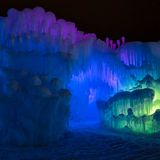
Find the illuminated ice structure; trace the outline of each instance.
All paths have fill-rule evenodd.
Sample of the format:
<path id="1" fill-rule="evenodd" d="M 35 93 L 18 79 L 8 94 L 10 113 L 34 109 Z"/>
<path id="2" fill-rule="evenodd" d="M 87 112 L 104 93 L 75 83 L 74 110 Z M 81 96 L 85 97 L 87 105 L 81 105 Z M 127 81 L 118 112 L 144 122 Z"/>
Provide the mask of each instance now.
<path id="1" fill-rule="evenodd" d="M 72 94 L 71 105 L 70 121 L 90 121 L 97 120 L 100 114 L 106 125 L 112 121 L 113 116 L 120 116 L 110 114 L 110 109 L 108 113 L 107 106 L 102 104 L 98 107 L 100 111 L 96 108 L 96 101 L 100 99 L 107 100 L 119 92 L 133 90 L 138 81 L 149 75 L 155 79 L 160 78 L 160 55 L 160 42 L 154 42 L 147 43 L 135 42 L 125 43 L 125 38 L 123 37 L 116 41 L 106 38 L 106 42 L 97 39 L 95 34 L 88 34 L 78 31 L 74 23 L 66 21 L 62 19 L 57 20 L 54 14 L 50 12 L 45 12 L 40 6 L 33 9 L 25 9 L 21 12 L 14 9 L 8 10 L 8 17 L 0 17 L 0 45 L 1 91 L 2 97 L 7 95 L 6 102 L 0 101 L 1 106 L 0 110 L 0 114 L 14 113 L 10 104 L 4 104 L 9 102 L 8 98 L 13 98 L 17 103 L 21 103 L 15 111 L 20 111 L 19 115 L 23 115 L 23 117 L 18 117 L 19 119 L 10 124 L 13 115 L 2 117 L 1 118 L 1 130 L 5 132 L 7 129 L 8 134 L 2 143 L 11 143 L 10 138 L 13 139 L 11 135 L 15 138 L 13 143 L 22 144 L 26 144 L 24 140 L 28 139 L 33 144 L 43 144 L 51 142 L 64 133 L 67 124 L 69 100 L 70 94 L 68 90 L 64 90 L 52 92 L 49 83 L 55 77 L 61 81 L 61 88 L 68 88 Z M 16 99 L 19 92 L 10 97 L 8 94 L 9 89 L 6 87 L 10 84 L 10 73 L 14 73 L 11 79 L 15 83 L 13 86 L 17 93 L 17 87 L 24 88 L 15 75 L 23 71 L 37 77 L 42 81 L 41 77 L 47 77 L 48 81 L 41 86 L 48 88 L 43 91 L 47 94 L 51 93 L 53 100 L 55 94 L 59 96 L 60 102 L 60 107 L 56 99 L 53 103 L 53 109 L 49 104 L 45 104 L 48 100 L 44 99 L 43 103 L 37 102 L 32 98 L 28 100 L 27 96 L 32 95 L 32 88 L 28 82 L 25 84 L 29 92 L 25 97 L 24 93 Z M 159 108 L 159 89 L 152 87 L 154 97 L 146 97 L 149 103 L 144 103 L 144 108 L 148 108 L 151 103 L 155 103 L 153 107 L 146 113 L 144 109 L 140 111 L 142 116 L 146 114 L 151 115 Z M 36 132 L 37 122 L 40 120 L 38 125 L 43 126 L 43 122 L 47 117 L 46 128 Z M 18 128 L 22 128 L 15 122 L 20 122 L 24 124 L 24 128 L 29 132 L 24 135 L 24 131 L 19 131 Z M 35 123 L 31 122 L 32 126 L 30 126 L 30 116 L 36 119 Z M 37 134 L 41 134 L 36 142 L 32 141 Z M 120 114 L 121 104 L 118 105 L 116 113 Z M 51 108 L 53 112 L 44 111 L 47 106 Z M 117 128 L 119 122 L 115 121 L 115 123 L 112 127 Z M 30 102 L 29 109 L 26 113 L 25 108 Z M 56 129 L 57 121 L 62 127 Z M 35 92 L 41 97 L 42 96 L 37 89 Z M 138 98 L 135 108 L 138 108 L 139 99 Z M 20 136 L 31 136 L 25 139 Z M 124 111 L 127 115 L 127 106 Z M 129 112 L 135 114 L 134 111 L 129 110 Z M 60 111 L 54 111 L 56 107 Z M 49 135 L 50 139 L 44 139 Z M 44 110 L 38 111 L 45 106 Z M 58 112 L 55 117 L 52 115 Z M 131 93 L 127 92 L 129 97 Z M 54 138 L 55 132 L 58 132 Z M 143 89 L 140 93 L 145 92 Z M 9 70 L 9 74 L 5 73 Z M 27 99 L 23 100 L 23 96 Z M 156 116 L 159 114 L 157 110 Z M 27 114 L 30 114 L 28 119 Z M 140 125 L 142 123 L 135 123 Z M 5 134 L 0 136 L 4 137 Z M 5 110 L 3 111 L 4 106 Z"/>
<path id="2" fill-rule="evenodd" d="M 103 124 L 109 127 L 117 129 L 121 129 L 129 131 L 133 131 L 139 133 L 151 133 L 160 132 L 160 101 L 159 97 L 160 81 L 159 79 L 157 80 L 152 79 L 150 76 L 146 76 L 136 88 L 131 88 L 134 90 L 132 91 L 126 91 L 120 92 L 116 94 L 107 101 L 98 101 L 97 104 L 101 112 L 102 116 L 102 120 Z"/>
<path id="3" fill-rule="evenodd" d="M 125 65 L 126 69 L 125 73 L 124 73 L 126 77 L 120 81 L 124 82 L 121 90 L 116 93 L 111 97 L 109 97 L 106 101 L 100 100 L 96 102 L 100 111 L 101 117 L 102 122 L 108 127 L 127 130 L 132 131 L 139 133 L 145 133 L 149 134 L 153 133 L 160 132 L 160 81 L 159 77 L 160 71 L 159 73 L 160 49 L 160 42 L 154 43 L 136 43 L 132 42 L 127 44 L 122 48 L 120 49 L 119 56 L 122 61 Z"/>
<path id="4" fill-rule="evenodd" d="M 72 93 L 71 108 L 71 119 L 74 121 L 85 120 L 89 118 L 94 118 L 99 117 L 95 103 L 96 99 L 102 97 L 106 97 L 106 91 L 107 89 L 109 94 L 112 93 L 118 89 L 119 81 L 117 75 L 121 73 L 123 67 L 112 48 L 116 48 L 125 43 L 125 39 L 123 36 L 121 40 L 117 40 L 117 46 L 112 40 L 106 39 L 106 42 L 97 39 L 95 34 L 85 34 L 82 32 L 77 30 L 75 24 L 61 19 L 57 20 L 54 14 L 50 12 L 45 12 L 41 7 L 37 7 L 32 10 L 30 9 L 25 9 L 21 12 L 11 8 L 8 12 L 8 17 L 0 17 L 0 41 L 1 51 L 0 64 L 1 68 L 21 69 L 36 74 L 42 74 L 47 75 L 50 79 L 53 77 L 58 77 L 62 82 L 62 86 L 70 89 Z M 117 71 L 117 67 L 122 69 Z"/>

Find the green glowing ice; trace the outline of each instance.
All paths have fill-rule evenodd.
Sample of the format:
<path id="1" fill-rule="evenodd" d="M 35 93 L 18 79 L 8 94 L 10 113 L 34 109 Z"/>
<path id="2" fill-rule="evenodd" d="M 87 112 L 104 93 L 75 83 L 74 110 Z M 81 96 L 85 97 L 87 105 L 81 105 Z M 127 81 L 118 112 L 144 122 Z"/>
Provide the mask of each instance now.
<path id="1" fill-rule="evenodd" d="M 112 97 L 108 102 L 108 106 L 111 110 L 110 114 L 112 115 L 112 123 L 110 123 L 110 127 L 118 129 L 122 129 L 127 128 L 132 131 L 136 133 L 143 133 L 150 134 L 155 133 L 160 131 L 160 102 L 160 91 L 159 87 L 155 86 L 154 87 L 148 88 L 140 89 L 130 92 L 125 92 L 119 93 Z M 106 117 L 106 121 L 108 121 L 109 113 L 105 112 L 106 114 L 105 119 Z"/>

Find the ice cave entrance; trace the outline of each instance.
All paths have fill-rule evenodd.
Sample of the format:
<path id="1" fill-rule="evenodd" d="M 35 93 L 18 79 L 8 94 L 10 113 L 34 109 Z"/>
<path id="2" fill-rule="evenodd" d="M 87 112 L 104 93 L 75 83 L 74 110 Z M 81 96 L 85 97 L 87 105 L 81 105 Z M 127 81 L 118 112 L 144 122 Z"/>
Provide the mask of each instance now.
<path id="1" fill-rule="evenodd" d="M 85 97 L 80 96 L 82 97 L 76 100 L 78 101 L 75 101 L 73 97 L 73 99 L 71 99 L 71 114 L 70 121 L 73 122 L 95 122 L 99 121 L 99 115 L 98 110 L 96 106 L 96 103 L 94 102 L 88 104 L 84 102 L 80 102 L 82 99 L 82 101 L 88 97 L 83 96 Z M 76 105 L 76 108 L 73 107 Z"/>
<path id="2" fill-rule="evenodd" d="M 84 80 L 82 83 L 80 83 L 76 81 L 72 81 L 71 79 L 71 81 L 68 86 L 68 87 L 72 94 L 71 103 L 71 111 L 70 120 L 70 124 L 77 123 L 95 123 L 99 122 L 100 118 L 99 112 L 97 106 L 96 107 L 96 102 L 98 95 L 97 90 L 94 86 L 93 88 L 91 83 L 89 86 Z"/>

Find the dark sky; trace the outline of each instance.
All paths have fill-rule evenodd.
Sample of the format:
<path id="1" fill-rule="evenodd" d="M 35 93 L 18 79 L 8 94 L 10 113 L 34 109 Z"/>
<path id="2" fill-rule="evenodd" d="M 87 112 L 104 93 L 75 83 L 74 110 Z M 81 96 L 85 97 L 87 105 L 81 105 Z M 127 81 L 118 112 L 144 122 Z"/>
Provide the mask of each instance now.
<path id="1" fill-rule="evenodd" d="M 160 40 L 160 0 L 133 0 L 135 1 L 129 0 L 70 0 L 0 0 L 0 15 L 5 15 L 9 8 L 15 8 L 21 10 L 24 8 L 32 8 L 36 6 L 40 6 L 44 8 L 49 11 L 53 11 L 58 18 L 63 18 L 70 21 L 75 22 L 79 30 L 96 33 L 98 38 L 100 38 L 104 40 L 106 36 L 108 36 L 114 39 L 118 38 L 123 35 L 126 37 L 127 41 L 141 40 L 142 41 L 155 41 Z"/>

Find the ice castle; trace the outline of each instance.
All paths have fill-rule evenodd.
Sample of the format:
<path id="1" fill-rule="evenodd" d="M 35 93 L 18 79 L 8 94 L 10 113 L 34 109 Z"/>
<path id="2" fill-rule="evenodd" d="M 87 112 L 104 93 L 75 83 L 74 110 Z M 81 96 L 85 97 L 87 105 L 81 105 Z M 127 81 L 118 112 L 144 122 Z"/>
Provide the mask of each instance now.
<path id="1" fill-rule="evenodd" d="M 125 129 L 140 133 L 154 133 L 160 131 L 160 86 L 160 42 L 130 42 L 126 43 L 124 36 L 114 42 L 112 39 L 107 38 L 103 41 L 97 38 L 95 34 L 87 34 L 78 30 L 75 24 L 61 19 L 56 19 L 56 16 L 51 12 L 45 12 L 44 8 L 37 7 L 33 9 L 24 9 L 22 12 L 15 9 L 9 9 L 7 17 L 0 17 L 0 79 L 1 83 L 0 92 L 1 96 L 0 107 L 1 105 L 0 114 L 2 114 L 0 124 L 4 138 L 4 143 L 13 141 L 13 143 L 26 143 L 28 138 L 32 144 L 43 143 L 45 144 L 56 139 L 58 135 L 63 134 L 68 125 L 68 121 L 84 121 L 101 120 L 108 127 L 119 129 Z M 49 139 L 46 139 L 46 134 L 48 134 Z M 43 121 L 46 121 L 46 127 Z M 36 141 L 34 136 L 38 137 Z M 56 123 L 60 126 L 57 128 Z M 35 126 L 40 129 L 35 129 Z"/>

